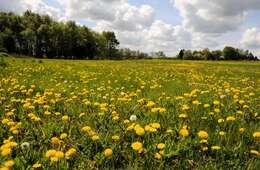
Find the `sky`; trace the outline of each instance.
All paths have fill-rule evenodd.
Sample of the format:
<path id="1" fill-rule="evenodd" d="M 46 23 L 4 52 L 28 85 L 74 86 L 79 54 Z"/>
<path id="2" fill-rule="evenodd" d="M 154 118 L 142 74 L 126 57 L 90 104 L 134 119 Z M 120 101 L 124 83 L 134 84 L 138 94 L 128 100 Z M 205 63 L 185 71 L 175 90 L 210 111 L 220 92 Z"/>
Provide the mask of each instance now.
<path id="1" fill-rule="evenodd" d="M 5 12 L 14 12 L 21 15 L 25 10 L 29 10 L 42 14 L 47 14 L 59 21 L 75 20 L 78 24 L 87 26 L 97 31 L 114 31 L 120 42 L 120 48 L 129 48 L 146 52 L 164 51 L 167 55 L 172 56 L 176 55 L 180 49 L 199 49 L 208 48 L 213 50 L 222 48 L 227 45 L 250 50 L 256 55 L 260 57 L 260 0 L 0 0 L 0 11 Z"/>

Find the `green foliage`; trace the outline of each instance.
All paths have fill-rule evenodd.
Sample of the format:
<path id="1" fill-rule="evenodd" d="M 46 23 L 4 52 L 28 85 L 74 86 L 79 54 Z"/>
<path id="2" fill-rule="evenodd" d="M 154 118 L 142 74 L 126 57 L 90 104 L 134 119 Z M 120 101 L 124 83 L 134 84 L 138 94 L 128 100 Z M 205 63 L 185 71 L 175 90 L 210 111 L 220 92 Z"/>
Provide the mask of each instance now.
<path id="1" fill-rule="evenodd" d="M 4 55 L 4 53 L 0 53 L 0 68 L 3 68 L 7 67 L 7 63 L 4 58 L 5 53 Z"/>
<path id="2" fill-rule="evenodd" d="M 10 53 L 15 53 L 21 55 L 27 55 L 42 58 L 46 55 L 48 58 L 81 59 L 92 59 L 103 58 L 116 59 L 118 56 L 118 48 L 119 42 L 113 32 L 105 32 L 101 33 L 95 32 L 84 26 L 79 26 L 73 21 L 69 21 L 64 23 L 55 21 L 47 15 L 39 15 L 30 11 L 26 11 L 23 16 L 19 16 L 12 13 L 0 13 L 0 46 L 1 51 L 6 51 Z"/>
<path id="3" fill-rule="evenodd" d="M 211 51 L 207 48 L 204 49 L 200 51 L 194 50 L 195 51 L 187 50 L 183 50 L 185 49 L 180 50 L 179 54 L 177 55 L 177 59 L 192 60 L 258 60 L 252 53 L 247 50 L 245 51 L 241 49 L 237 49 L 232 47 L 226 47 L 222 50 L 224 51 L 219 50 Z"/>

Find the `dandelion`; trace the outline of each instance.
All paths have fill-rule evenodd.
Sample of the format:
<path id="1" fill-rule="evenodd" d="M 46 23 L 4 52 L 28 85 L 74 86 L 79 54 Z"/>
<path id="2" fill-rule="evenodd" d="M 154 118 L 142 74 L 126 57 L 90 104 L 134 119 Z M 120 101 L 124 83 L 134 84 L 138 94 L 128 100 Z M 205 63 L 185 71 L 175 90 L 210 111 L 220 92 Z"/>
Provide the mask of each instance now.
<path id="1" fill-rule="evenodd" d="M 68 135 L 66 133 L 62 133 L 60 136 L 60 139 L 64 139 L 67 138 Z"/>
<path id="2" fill-rule="evenodd" d="M 65 153 L 65 159 L 70 159 L 70 157 L 76 153 L 76 149 L 75 148 L 71 148 L 66 152 Z"/>
<path id="3" fill-rule="evenodd" d="M 183 137 L 185 137 L 189 136 L 189 132 L 186 128 L 182 128 L 179 132 L 179 135 Z"/>
<path id="4" fill-rule="evenodd" d="M 68 115 L 64 115 L 63 117 L 62 115 L 62 121 L 63 121 L 65 122 L 69 120 L 69 116 Z"/>
<path id="5" fill-rule="evenodd" d="M 250 154 L 254 155 L 259 156 L 260 154 L 257 150 L 250 150 Z"/>
<path id="6" fill-rule="evenodd" d="M 4 166 L 9 168 L 13 166 L 14 165 L 14 161 L 13 160 L 9 160 L 5 162 L 4 161 Z"/>
<path id="7" fill-rule="evenodd" d="M 94 141 L 96 141 L 100 139 L 98 135 L 94 135 L 90 138 Z"/>
<path id="8" fill-rule="evenodd" d="M 155 106 L 155 103 L 152 101 L 148 101 L 147 105 L 146 106 L 150 108 Z"/>
<path id="9" fill-rule="evenodd" d="M 105 149 L 104 153 L 105 157 L 109 157 L 112 156 L 113 152 L 113 150 L 109 148 L 108 148 L 106 149 Z"/>
<path id="10" fill-rule="evenodd" d="M 112 140 L 116 141 L 120 140 L 120 137 L 118 135 L 114 135 L 113 137 L 112 135 Z"/>
<path id="11" fill-rule="evenodd" d="M 135 131 L 137 135 L 142 136 L 145 134 L 145 130 L 141 127 L 137 127 L 139 128 L 135 128 Z"/>
<path id="12" fill-rule="evenodd" d="M 154 157 L 157 159 L 161 159 L 162 157 L 162 155 L 161 154 L 157 152 L 157 153 L 154 154 Z"/>
<path id="13" fill-rule="evenodd" d="M 24 142 L 20 145 L 22 149 L 26 149 L 30 147 L 30 143 L 28 142 Z"/>
<path id="14" fill-rule="evenodd" d="M 236 120 L 234 116 L 228 116 L 226 119 L 227 121 L 232 122 Z"/>
<path id="15" fill-rule="evenodd" d="M 254 132 L 253 135 L 254 138 L 259 138 L 260 136 L 260 132 Z"/>
<path id="16" fill-rule="evenodd" d="M 163 143 L 159 143 L 158 145 L 157 143 L 157 148 L 162 150 L 163 149 L 165 148 L 165 144 Z"/>
<path id="17" fill-rule="evenodd" d="M 137 151 L 141 151 L 142 149 L 142 143 L 138 142 L 133 142 L 135 143 L 132 143 L 131 147 L 135 150 Z"/>
<path id="18" fill-rule="evenodd" d="M 207 139 L 208 137 L 208 133 L 205 131 L 202 130 L 198 132 L 198 134 L 199 138 L 203 139 Z"/>
<path id="19" fill-rule="evenodd" d="M 84 132 L 89 132 L 91 129 L 91 127 L 87 126 L 85 126 L 80 129 Z"/>
<path id="20" fill-rule="evenodd" d="M 131 115 L 130 117 L 130 121 L 132 121 L 132 122 L 137 120 L 137 116 L 135 115 Z"/>
<path id="21" fill-rule="evenodd" d="M 35 169 L 42 167 L 42 164 L 38 163 L 34 163 L 36 164 L 33 164 L 32 168 Z"/>
<path id="22" fill-rule="evenodd" d="M 60 144 L 61 141 L 60 140 L 58 137 L 52 137 L 51 140 L 52 145 L 53 144 L 57 144 L 55 145 Z"/>
<path id="23" fill-rule="evenodd" d="M 220 131 L 219 134 L 220 136 L 224 136 L 225 134 L 225 132 L 224 131 Z"/>
<path id="24" fill-rule="evenodd" d="M 241 134 L 245 132 L 245 128 L 239 128 L 239 131 Z"/>
<path id="25" fill-rule="evenodd" d="M 220 150 L 222 148 L 219 146 L 212 146 L 211 149 L 214 150 Z"/>

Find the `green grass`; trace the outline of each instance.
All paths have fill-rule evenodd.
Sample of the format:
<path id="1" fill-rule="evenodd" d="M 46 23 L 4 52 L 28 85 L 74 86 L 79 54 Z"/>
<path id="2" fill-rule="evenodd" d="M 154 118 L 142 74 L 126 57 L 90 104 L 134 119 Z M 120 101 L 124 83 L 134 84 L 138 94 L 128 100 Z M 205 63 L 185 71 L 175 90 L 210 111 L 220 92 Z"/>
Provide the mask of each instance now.
<path id="1" fill-rule="evenodd" d="M 36 162 L 41 164 L 40 169 L 194 169 L 257 169 L 260 165 L 260 137 L 256 137 L 260 129 L 259 117 L 260 81 L 260 62 L 228 62 L 157 60 L 104 61 L 41 60 L 26 58 L 10 58 L 5 59 L 8 66 L 0 70 L 0 138 L 1 146 L 0 166 L 4 167 L 4 162 L 8 160 L 14 160 L 13 169 L 31 169 Z M 65 153 L 71 148 L 76 148 L 76 153 L 71 155 L 69 159 L 60 158 L 55 162 L 45 155 L 50 148 Z M 11 154 L 3 155 L 3 141 L 12 135 L 17 145 L 12 148 Z M 202 129 L 208 133 L 207 144 L 201 144 L 197 133 Z M 160 127 L 154 132 L 150 132 L 144 127 L 151 123 L 159 123 Z M 59 139 L 59 144 L 51 142 L 53 137 L 60 137 L 61 133 L 65 133 L 69 136 L 64 139 Z M 142 149 L 137 151 L 130 146 L 136 141 L 142 142 Z M 187 126 L 189 134 L 185 137 L 181 136 L 179 131 Z M 103 151 L 110 147 L 113 151 L 112 156 L 106 157 Z M 132 115 L 137 115 L 137 121 L 127 123 Z M 160 143 L 165 143 L 165 148 L 161 150 L 155 146 Z M 140 136 L 135 132 L 143 128 L 146 132 Z M 30 147 L 22 149 L 21 143 L 28 142 Z M 117 142 L 112 139 L 113 134 L 121 137 Z M 84 126 L 92 127 L 90 131 L 81 131 Z M 153 101 L 156 105 L 151 107 L 146 106 L 149 101 Z M 211 146 L 220 146 L 221 150 L 213 150 Z M 62 120 L 63 115 L 69 115 L 69 120 Z M 182 109 L 184 105 L 190 106 L 186 111 Z M 95 141 L 91 139 L 95 135 L 100 138 Z M 227 117 L 233 117 L 235 121 L 228 121 Z M 160 155 L 160 159 L 154 157 L 156 153 Z M 220 101 L 219 105 L 213 104 L 214 101 Z M 218 135 L 221 131 L 225 132 L 223 136 Z M 203 104 L 211 104 L 206 109 Z M 180 114 L 188 116 L 180 119 Z M 240 128 L 244 128 L 245 132 L 239 132 Z M 50 112 L 50 115 L 45 115 L 46 111 Z M 203 152 L 201 148 L 209 148 Z M 225 121 L 219 124 L 220 119 Z M 134 129 L 130 130 L 131 125 Z"/>

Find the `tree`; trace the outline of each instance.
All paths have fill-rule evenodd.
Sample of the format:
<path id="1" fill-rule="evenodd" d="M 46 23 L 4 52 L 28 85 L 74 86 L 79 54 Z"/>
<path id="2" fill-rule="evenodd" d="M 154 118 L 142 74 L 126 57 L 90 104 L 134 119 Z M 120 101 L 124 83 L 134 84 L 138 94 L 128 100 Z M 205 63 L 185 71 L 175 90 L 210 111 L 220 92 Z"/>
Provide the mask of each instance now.
<path id="1" fill-rule="evenodd" d="M 106 54 L 109 59 L 115 59 L 117 56 L 118 49 L 117 48 L 119 45 L 119 41 L 117 40 L 115 35 L 114 32 L 107 31 L 109 32 L 104 32 L 102 33 L 105 38 L 106 50 Z"/>
<path id="2" fill-rule="evenodd" d="M 239 58 L 239 53 L 238 52 L 235 48 L 228 46 L 226 46 L 223 50 L 223 55 L 225 60 L 234 60 Z"/>
<path id="3" fill-rule="evenodd" d="M 177 56 L 178 59 L 183 59 L 183 57 L 185 52 L 184 48 L 183 50 L 182 48 Z"/>

